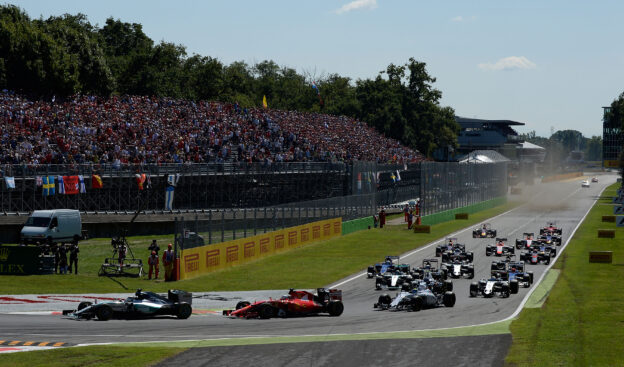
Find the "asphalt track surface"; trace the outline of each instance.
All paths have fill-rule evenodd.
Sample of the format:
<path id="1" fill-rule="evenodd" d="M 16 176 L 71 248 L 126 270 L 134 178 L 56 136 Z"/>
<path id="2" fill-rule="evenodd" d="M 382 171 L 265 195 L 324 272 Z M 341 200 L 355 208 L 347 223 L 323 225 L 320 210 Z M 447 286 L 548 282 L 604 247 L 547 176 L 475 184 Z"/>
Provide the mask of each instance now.
<path id="1" fill-rule="evenodd" d="M 529 289 L 521 288 L 519 293 L 508 298 L 469 298 L 469 285 L 472 280 L 462 279 L 453 281 L 457 300 L 455 307 L 424 310 L 417 312 L 394 312 L 373 310 L 373 305 L 383 291 L 374 291 L 374 280 L 367 279 L 363 272 L 331 284 L 343 290 L 345 313 L 339 317 L 320 316 L 284 319 L 256 320 L 233 319 L 217 315 L 193 315 L 189 320 L 163 319 L 148 321 L 142 320 L 76 321 L 61 317 L 48 315 L 42 316 L 6 314 L 0 315 L 0 338 L 16 340 L 36 340 L 41 339 L 79 344 L 94 343 L 201 340 L 207 339 L 312 335 L 321 337 L 336 334 L 364 334 L 368 333 L 441 329 L 477 325 L 496 322 L 512 317 L 523 303 Z M 499 237 L 507 237 L 512 244 L 526 232 L 537 232 L 549 221 L 555 221 L 563 230 L 562 242 L 566 243 L 571 233 L 579 224 L 604 187 L 616 181 L 616 175 L 601 175 L 599 183 L 593 183 L 590 188 L 581 188 L 580 180 L 574 180 L 530 186 L 523 193 L 526 204 L 489 220 Z M 494 258 L 485 256 L 485 247 L 493 239 L 473 239 L 471 226 L 453 235 L 471 251 L 475 253 L 475 280 L 489 277 L 490 264 Z M 409 263 L 413 266 L 420 265 L 425 258 L 433 258 L 436 242 L 403 255 L 400 261 Z M 535 280 L 539 280 L 545 269 L 546 265 L 527 265 L 527 270 L 533 271 Z M 232 300 L 226 307 L 233 307 L 236 301 Z"/>

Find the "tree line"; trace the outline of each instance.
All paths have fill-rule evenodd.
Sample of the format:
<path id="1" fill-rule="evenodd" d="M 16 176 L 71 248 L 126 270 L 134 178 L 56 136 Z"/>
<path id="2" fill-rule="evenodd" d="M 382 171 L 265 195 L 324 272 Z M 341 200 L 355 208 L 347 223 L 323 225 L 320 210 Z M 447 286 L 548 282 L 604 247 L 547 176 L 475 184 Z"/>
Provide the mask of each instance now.
<path id="1" fill-rule="evenodd" d="M 391 64 L 373 78 L 356 80 L 336 74 L 323 75 L 316 80 L 293 69 L 267 60 L 250 65 L 240 60 L 227 65 L 215 58 L 195 54 L 188 55 L 184 46 L 163 41 L 156 43 L 143 32 L 141 24 L 123 22 L 109 17 L 102 27 L 92 25 L 84 14 L 54 16 L 44 19 L 32 19 L 21 9 L 13 5 L 2 5 L 0 9 L 0 88 L 13 90 L 38 98 L 62 98 L 76 93 L 101 96 L 120 95 L 149 95 L 194 100 L 211 100 L 236 103 L 243 107 L 261 106 L 265 95 L 270 108 L 349 116 L 366 122 L 382 133 L 430 156 L 437 147 L 456 146 L 459 127 L 454 118 L 454 109 L 439 105 L 442 93 L 433 87 L 436 79 L 426 72 L 426 64 L 411 58 L 403 65 Z"/>

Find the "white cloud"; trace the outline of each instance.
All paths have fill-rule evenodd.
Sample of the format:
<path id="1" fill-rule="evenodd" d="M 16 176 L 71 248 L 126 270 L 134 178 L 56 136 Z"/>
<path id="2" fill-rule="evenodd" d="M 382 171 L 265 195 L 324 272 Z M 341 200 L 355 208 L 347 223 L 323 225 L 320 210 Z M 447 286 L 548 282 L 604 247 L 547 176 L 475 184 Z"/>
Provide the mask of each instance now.
<path id="1" fill-rule="evenodd" d="M 354 0 L 349 3 L 344 5 L 340 8 L 335 11 L 336 14 L 340 14 L 348 12 L 353 10 L 364 9 L 375 9 L 377 6 L 377 0 Z"/>
<path id="2" fill-rule="evenodd" d="M 457 16 L 453 18 L 452 17 L 451 21 L 456 22 L 461 22 L 465 19 L 461 16 Z"/>
<path id="3" fill-rule="evenodd" d="M 527 69 L 532 69 L 536 68 L 536 64 L 529 60 L 523 56 L 511 56 L 498 60 L 495 64 L 489 63 L 482 63 L 478 64 L 478 67 L 483 70 L 490 70 L 495 71 L 504 70 Z"/>

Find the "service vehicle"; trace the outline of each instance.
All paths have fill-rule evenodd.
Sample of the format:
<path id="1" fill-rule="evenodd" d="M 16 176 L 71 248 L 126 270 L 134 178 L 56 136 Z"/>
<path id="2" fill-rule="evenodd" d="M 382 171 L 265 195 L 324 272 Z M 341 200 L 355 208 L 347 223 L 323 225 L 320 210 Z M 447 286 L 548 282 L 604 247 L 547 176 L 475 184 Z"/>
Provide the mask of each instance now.
<path id="1" fill-rule="evenodd" d="M 29 216 L 21 230 L 21 243 L 26 244 L 40 244 L 47 243 L 49 244 L 61 242 L 77 242 L 83 238 L 80 212 L 78 210 L 66 209 L 55 209 L 53 210 L 36 210 Z"/>

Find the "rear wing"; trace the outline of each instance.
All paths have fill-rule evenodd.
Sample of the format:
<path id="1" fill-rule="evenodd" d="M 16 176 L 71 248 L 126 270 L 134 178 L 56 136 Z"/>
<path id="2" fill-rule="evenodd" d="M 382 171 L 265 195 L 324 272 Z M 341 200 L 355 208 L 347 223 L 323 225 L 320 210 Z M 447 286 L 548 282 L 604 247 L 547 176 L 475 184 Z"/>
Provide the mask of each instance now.
<path id="1" fill-rule="evenodd" d="M 507 242 L 507 238 L 498 238 L 497 236 L 496 240 L 497 242 L 501 241 L 499 242 Z"/>
<path id="2" fill-rule="evenodd" d="M 524 235 L 522 236 L 527 237 L 534 237 L 534 233 L 532 232 L 528 233 L 530 232 L 526 232 L 522 234 Z"/>
<path id="3" fill-rule="evenodd" d="M 393 263 L 394 264 L 399 264 L 400 256 L 390 255 L 389 255 L 385 257 L 385 261 L 389 261 Z"/>
<path id="4" fill-rule="evenodd" d="M 332 301 L 342 301 L 342 291 L 338 289 L 333 289 L 317 288 L 317 293 L 320 299 L 322 294 L 328 294 L 329 296 L 329 300 Z"/>

